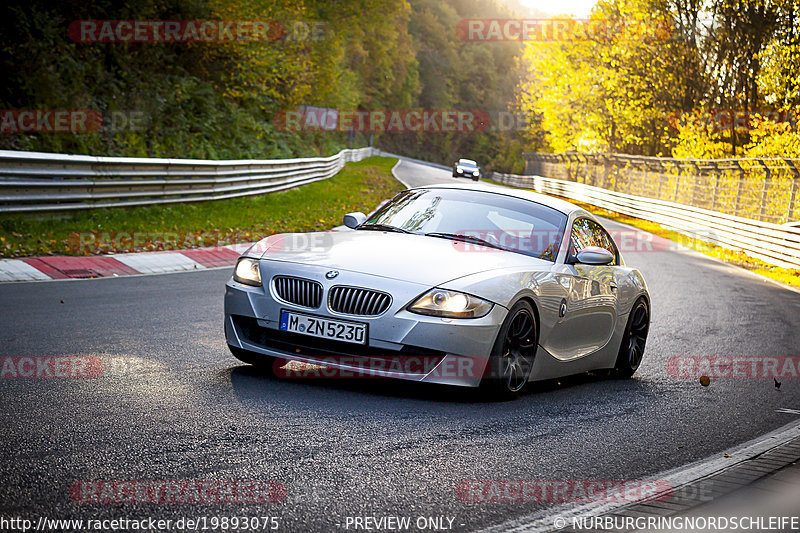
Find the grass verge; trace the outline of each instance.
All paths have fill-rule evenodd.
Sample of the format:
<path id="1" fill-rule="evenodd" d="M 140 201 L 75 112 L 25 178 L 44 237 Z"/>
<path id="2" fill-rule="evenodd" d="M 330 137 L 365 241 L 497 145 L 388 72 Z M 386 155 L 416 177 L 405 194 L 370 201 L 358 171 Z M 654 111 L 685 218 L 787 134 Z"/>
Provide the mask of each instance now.
<path id="1" fill-rule="evenodd" d="M 54 255 L 85 255 L 192 248 L 200 246 L 213 246 L 255 241 L 274 233 L 326 230 L 340 224 L 344 213 L 355 211 L 369 212 L 381 201 L 391 197 L 405 188 L 390 174 L 396 158 L 370 157 L 360 162 L 349 163 L 334 177 L 289 190 L 260 196 L 162 206 L 90 209 L 73 213 L 42 215 L 12 214 L 0 216 L 0 258 Z"/>
<path id="2" fill-rule="evenodd" d="M 800 288 L 800 269 L 788 269 L 772 265 L 752 257 L 741 251 L 728 249 L 681 233 L 664 227 L 656 223 L 618 213 L 567 198 L 563 199 L 581 207 L 594 214 L 612 220 L 629 225 L 670 240 L 709 256 L 740 267 L 784 284 Z M 506 186 L 500 183 L 491 181 L 497 185 Z"/>

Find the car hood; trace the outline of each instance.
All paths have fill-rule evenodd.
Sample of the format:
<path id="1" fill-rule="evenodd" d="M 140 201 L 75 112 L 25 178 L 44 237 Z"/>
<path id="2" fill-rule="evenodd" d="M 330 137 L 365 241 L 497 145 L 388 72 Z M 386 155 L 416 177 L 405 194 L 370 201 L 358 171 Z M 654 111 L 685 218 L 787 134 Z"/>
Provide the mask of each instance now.
<path id="1" fill-rule="evenodd" d="M 321 266 L 332 269 L 352 271 L 433 286 L 474 273 L 511 267 L 526 267 L 532 270 L 550 268 L 553 264 L 547 261 L 515 253 L 456 242 L 447 239 L 378 231 L 340 231 L 273 235 L 253 246 L 248 255 L 259 256 L 264 260 L 291 262 Z"/>

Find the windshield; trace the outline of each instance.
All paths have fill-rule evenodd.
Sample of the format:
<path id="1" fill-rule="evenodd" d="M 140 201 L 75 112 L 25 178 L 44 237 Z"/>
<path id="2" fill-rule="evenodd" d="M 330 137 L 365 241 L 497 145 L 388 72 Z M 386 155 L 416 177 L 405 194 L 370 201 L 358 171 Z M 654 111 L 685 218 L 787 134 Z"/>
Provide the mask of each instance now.
<path id="1" fill-rule="evenodd" d="M 473 161 L 469 160 L 463 160 L 463 159 L 458 162 L 458 166 L 472 168 L 477 168 L 477 163 Z"/>
<path id="2" fill-rule="evenodd" d="M 385 228 L 390 227 L 407 232 L 428 236 L 432 238 L 447 238 L 475 243 L 482 243 L 491 248 L 497 248 L 551 261 L 555 261 L 567 220 L 566 215 L 552 208 L 531 201 L 490 192 L 453 189 L 415 189 L 401 192 L 369 218 L 359 229 L 368 230 L 373 226 Z"/>

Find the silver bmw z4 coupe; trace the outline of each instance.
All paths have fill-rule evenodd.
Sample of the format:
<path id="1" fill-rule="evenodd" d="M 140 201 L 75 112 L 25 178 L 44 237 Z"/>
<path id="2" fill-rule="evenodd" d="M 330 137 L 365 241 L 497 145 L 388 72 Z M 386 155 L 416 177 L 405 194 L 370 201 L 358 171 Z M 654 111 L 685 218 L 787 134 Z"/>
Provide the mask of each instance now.
<path id="1" fill-rule="evenodd" d="M 231 351 L 240 361 L 275 369 L 290 361 L 330 369 L 344 376 L 384 377 L 453 385 L 484 387 L 491 396 L 514 397 L 530 382 L 601 370 L 618 377 L 631 377 L 642 361 L 650 320 L 650 297 L 641 272 L 626 265 L 613 239 L 592 214 L 568 202 L 528 191 L 492 186 L 437 185 L 404 190 L 369 217 L 361 213 L 346 214 L 343 231 L 273 235 L 254 244 L 239 258 L 225 292 L 225 336 Z"/>

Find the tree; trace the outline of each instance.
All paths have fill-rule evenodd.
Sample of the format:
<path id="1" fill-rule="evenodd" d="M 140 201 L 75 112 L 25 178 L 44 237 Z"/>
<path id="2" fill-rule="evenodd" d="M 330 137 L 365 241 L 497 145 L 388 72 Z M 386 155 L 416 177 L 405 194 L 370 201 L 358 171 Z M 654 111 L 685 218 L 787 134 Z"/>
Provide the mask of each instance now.
<path id="1" fill-rule="evenodd" d="M 668 117 L 683 106 L 688 94 L 675 88 L 688 86 L 691 73 L 682 68 L 692 62 L 693 50 L 677 33 L 678 29 L 664 3 L 658 0 L 602 0 L 594 7 L 588 22 L 573 24 L 564 38 L 545 42 L 529 42 L 524 55 L 529 65 L 529 76 L 522 88 L 522 106 L 529 112 L 541 114 L 548 144 L 555 151 L 577 150 L 600 152 L 621 152 L 654 155 L 669 151 Z"/>

